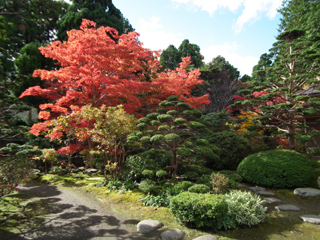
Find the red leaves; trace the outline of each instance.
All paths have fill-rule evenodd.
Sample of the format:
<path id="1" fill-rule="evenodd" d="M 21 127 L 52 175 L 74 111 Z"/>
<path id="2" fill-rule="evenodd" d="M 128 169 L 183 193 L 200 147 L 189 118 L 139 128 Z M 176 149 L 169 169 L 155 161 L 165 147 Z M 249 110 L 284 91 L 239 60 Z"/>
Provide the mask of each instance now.
<path id="1" fill-rule="evenodd" d="M 63 155 L 73 154 L 78 152 L 84 149 L 85 149 L 85 147 L 81 145 L 77 144 L 71 144 L 71 145 L 64 147 L 60 148 L 57 152 L 58 154 Z"/>

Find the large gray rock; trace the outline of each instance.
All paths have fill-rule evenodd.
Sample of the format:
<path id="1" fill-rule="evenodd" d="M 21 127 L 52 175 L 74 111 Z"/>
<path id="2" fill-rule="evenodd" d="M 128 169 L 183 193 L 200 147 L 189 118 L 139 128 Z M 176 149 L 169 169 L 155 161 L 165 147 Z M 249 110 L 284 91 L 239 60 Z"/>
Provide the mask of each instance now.
<path id="1" fill-rule="evenodd" d="M 216 236 L 212 235 L 203 235 L 205 236 L 201 236 L 194 239 L 195 240 L 219 240 Z"/>
<path id="2" fill-rule="evenodd" d="M 144 234 L 151 232 L 155 230 L 164 226 L 164 224 L 159 221 L 155 220 L 143 220 L 137 224 L 137 231 Z"/>
<path id="3" fill-rule="evenodd" d="M 167 230 L 160 234 L 162 235 L 161 236 L 162 240 L 182 240 L 184 238 L 185 234 L 182 230 L 178 229 L 169 229 Z"/>
<path id="4" fill-rule="evenodd" d="M 304 197 L 311 197 L 320 196 L 320 191 L 319 189 L 311 188 L 298 188 L 294 190 L 294 194 Z"/>
<path id="5" fill-rule="evenodd" d="M 314 224 L 320 224 L 320 217 L 316 215 L 304 215 L 299 217 L 301 218 L 301 219 L 306 222 Z"/>
<path id="6" fill-rule="evenodd" d="M 302 210 L 298 207 L 293 205 L 289 205 L 290 204 L 286 205 L 280 205 L 275 207 L 279 212 L 282 211 L 298 211 Z"/>

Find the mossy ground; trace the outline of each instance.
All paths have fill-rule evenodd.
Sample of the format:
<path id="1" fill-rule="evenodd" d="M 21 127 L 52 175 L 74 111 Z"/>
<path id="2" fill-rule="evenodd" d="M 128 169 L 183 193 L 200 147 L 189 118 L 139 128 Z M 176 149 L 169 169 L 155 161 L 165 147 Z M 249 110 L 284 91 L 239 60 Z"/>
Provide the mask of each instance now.
<path id="1" fill-rule="evenodd" d="M 71 175 L 59 176 L 49 174 L 41 177 L 40 182 L 54 185 L 58 184 L 71 187 L 76 187 L 82 191 L 90 193 L 100 200 L 108 202 L 117 214 L 136 220 L 151 219 L 159 220 L 165 224 L 165 229 L 174 228 L 178 228 L 186 232 L 189 240 L 201 235 L 213 234 L 219 237 L 220 240 L 240 239 L 268 239 L 272 240 L 297 239 L 320 239 L 320 225 L 315 225 L 304 222 L 298 217 L 302 215 L 316 215 L 320 216 L 320 197 L 308 198 L 303 198 L 293 194 L 293 189 L 289 189 L 268 190 L 274 192 L 276 198 L 282 200 L 283 204 L 293 204 L 303 209 L 298 212 L 278 212 L 275 208 L 276 204 L 267 204 L 269 217 L 264 223 L 251 227 L 242 227 L 233 230 L 213 232 L 209 229 L 202 230 L 190 229 L 177 222 L 167 208 L 163 207 L 147 207 L 137 200 L 141 197 L 146 195 L 138 190 L 128 191 L 122 194 L 118 194 L 118 191 L 110 191 L 103 187 L 95 187 L 94 184 L 99 184 L 103 178 L 102 176 L 96 176 L 92 177 L 85 175 L 75 177 L 75 174 Z M 27 229 L 37 225 L 43 221 L 43 216 L 47 213 L 46 209 L 50 208 L 50 203 L 31 197 L 16 193 L 2 198 L 0 204 L 1 217 L 0 222 L 0 235 L 4 235 L 9 232 L 16 232 L 20 229 Z M 246 188 L 241 189 L 246 191 Z"/>

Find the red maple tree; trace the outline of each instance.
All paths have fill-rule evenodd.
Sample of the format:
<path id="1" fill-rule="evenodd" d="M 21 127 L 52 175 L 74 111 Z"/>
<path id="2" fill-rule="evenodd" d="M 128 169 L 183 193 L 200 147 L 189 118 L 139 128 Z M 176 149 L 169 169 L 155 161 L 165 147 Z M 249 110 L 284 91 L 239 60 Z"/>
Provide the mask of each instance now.
<path id="1" fill-rule="evenodd" d="M 160 52 L 143 48 L 141 43 L 137 41 L 138 33 L 132 32 L 119 36 L 115 29 L 108 27 L 102 27 L 96 28 L 96 23 L 83 19 L 80 30 L 72 30 L 68 32 L 69 40 L 64 42 L 56 41 L 50 45 L 39 48 L 43 55 L 57 61 L 60 66 L 59 70 L 36 70 L 32 76 L 46 80 L 44 89 L 37 86 L 29 88 L 21 94 L 20 98 L 27 96 L 39 96 L 48 99 L 49 103 L 40 105 L 39 118 L 45 121 L 33 125 L 30 132 L 37 135 L 52 128 L 52 121 L 61 115 L 70 115 L 76 108 L 78 112 L 81 107 L 89 104 L 93 107 L 122 105 L 126 112 L 141 117 L 146 109 L 156 108 L 161 101 L 172 95 L 176 95 L 194 107 L 199 107 L 209 103 L 207 95 L 196 97 L 191 96 L 191 90 L 204 81 L 199 79 L 200 71 L 196 70 L 186 71 L 186 67 L 191 63 L 190 58 L 183 58 L 178 68 L 173 71 L 159 72 L 160 67 L 158 59 Z M 55 126 L 48 137 L 53 139 L 62 137 L 63 126 Z"/>

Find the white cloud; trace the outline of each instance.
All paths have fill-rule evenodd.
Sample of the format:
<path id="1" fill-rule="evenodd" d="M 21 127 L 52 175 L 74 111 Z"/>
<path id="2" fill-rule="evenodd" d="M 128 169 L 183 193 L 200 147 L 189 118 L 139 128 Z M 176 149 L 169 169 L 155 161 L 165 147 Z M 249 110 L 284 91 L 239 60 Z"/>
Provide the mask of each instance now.
<path id="1" fill-rule="evenodd" d="M 226 8 L 233 12 L 234 12 L 238 9 L 243 6 L 243 10 L 241 16 L 237 19 L 235 24 L 233 28 L 236 32 L 240 32 L 245 24 L 249 22 L 253 22 L 256 21 L 264 14 L 271 19 L 275 17 L 277 10 L 281 6 L 282 0 L 222 0 L 224 1 L 218 0 L 170 0 L 173 2 L 179 4 L 186 4 L 192 9 L 196 9 L 200 8 L 203 12 L 204 11 L 208 12 L 211 17 L 218 9 L 222 8 Z"/>
<path id="2" fill-rule="evenodd" d="M 166 49 L 171 43 L 175 46 L 179 46 L 181 44 L 182 40 L 182 34 L 180 33 L 172 33 L 164 31 L 159 17 L 152 17 L 150 20 L 140 19 L 140 25 L 137 29 L 137 33 L 138 31 L 140 35 L 139 39 L 142 42 L 144 47 L 149 48 L 152 50 L 160 50 Z"/>
<path id="3" fill-rule="evenodd" d="M 207 63 L 211 61 L 214 58 L 219 55 L 223 56 L 226 60 L 240 71 L 241 77 L 245 74 L 251 75 L 253 66 L 257 64 L 259 60 L 259 58 L 251 56 L 242 56 L 236 53 L 237 50 L 240 50 L 240 46 L 235 42 L 231 43 L 227 43 L 219 45 L 214 45 L 207 48 L 201 51 L 204 56 L 204 61 Z"/>

